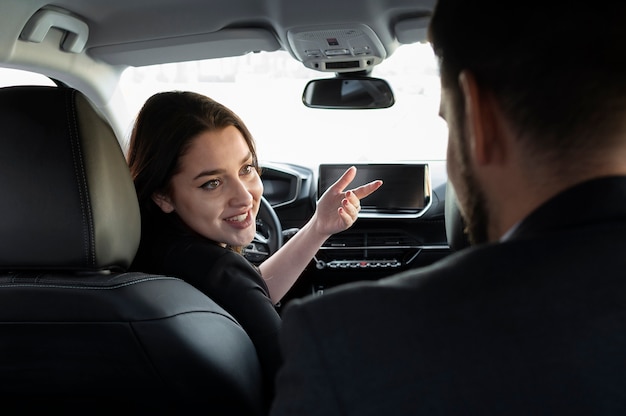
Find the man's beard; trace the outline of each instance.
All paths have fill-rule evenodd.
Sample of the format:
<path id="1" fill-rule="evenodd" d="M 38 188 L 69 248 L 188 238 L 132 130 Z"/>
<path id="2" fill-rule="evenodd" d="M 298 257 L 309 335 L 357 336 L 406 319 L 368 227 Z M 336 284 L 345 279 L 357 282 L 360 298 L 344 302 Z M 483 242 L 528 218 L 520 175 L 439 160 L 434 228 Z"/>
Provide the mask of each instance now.
<path id="1" fill-rule="evenodd" d="M 460 130 L 458 138 L 459 142 L 460 160 L 456 161 L 461 165 L 459 166 L 460 182 L 459 187 L 463 188 L 464 200 L 459 202 L 465 226 L 464 230 L 468 237 L 470 244 L 474 245 L 484 243 L 488 241 L 488 209 L 485 196 L 482 187 L 478 182 L 474 171 L 471 166 L 465 132 Z"/>
<path id="2" fill-rule="evenodd" d="M 464 203 L 463 212 L 463 217 L 465 224 L 465 232 L 468 236 L 469 241 L 472 245 L 484 243 L 488 241 L 487 225 L 488 221 L 488 212 L 483 191 L 477 182 L 473 171 L 463 169 L 464 171 L 460 177 L 463 182 L 462 186 L 466 187 L 467 192 Z"/>

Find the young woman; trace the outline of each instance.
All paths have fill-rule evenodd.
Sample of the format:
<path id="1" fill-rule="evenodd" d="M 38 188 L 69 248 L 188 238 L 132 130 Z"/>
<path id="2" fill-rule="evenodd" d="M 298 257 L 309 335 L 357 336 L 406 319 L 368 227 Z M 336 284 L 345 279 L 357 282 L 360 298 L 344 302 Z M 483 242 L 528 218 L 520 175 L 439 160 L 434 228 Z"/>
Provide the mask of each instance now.
<path id="1" fill-rule="evenodd" d="M 240 118 L 225 106 L 203 95 L 191 92 L 173 91 L 159 93 L 148 99 L 138 115 L 131 136 L 128 161 L 139 199 L 142 217 L 142 239 L 132 269 L 153 273 L 173 275 L 186 281 L 205 293 L 235 317 L 250 336 L 257 350 L 270 392 L 280 361 L 277 335 L 280 325 L 280 318 L 274 306 L 288 291 L 324 241 L 331 235 L 349 228 L 357 218 L 361 199 L 378 189 L 382 182 L 375 181 L 351 190 L 344 191 L 356 174 L 355 168 L 348 169 L 340 179 L 323 194 L 310 221 L 272 256 L 256 268 L 241 255 L 241 248 L 251 242 L 255 234 L 255 221 L 263 191 L 255 145 L 252 136 Z"/>

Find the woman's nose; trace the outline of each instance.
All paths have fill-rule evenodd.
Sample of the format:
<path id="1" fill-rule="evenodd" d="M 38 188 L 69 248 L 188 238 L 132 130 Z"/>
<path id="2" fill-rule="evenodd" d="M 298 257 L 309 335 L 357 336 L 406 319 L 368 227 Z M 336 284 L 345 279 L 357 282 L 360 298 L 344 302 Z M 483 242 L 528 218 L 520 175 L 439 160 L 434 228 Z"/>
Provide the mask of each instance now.
<path id="1" fill-rule="evenodd" d="M 248 205 L 252 204 L 253 198 L 251 191 L 248 186 L 248 184 L 240 180 L 236 180 L 232 189 L 231 202 L 234 205 Z"/>

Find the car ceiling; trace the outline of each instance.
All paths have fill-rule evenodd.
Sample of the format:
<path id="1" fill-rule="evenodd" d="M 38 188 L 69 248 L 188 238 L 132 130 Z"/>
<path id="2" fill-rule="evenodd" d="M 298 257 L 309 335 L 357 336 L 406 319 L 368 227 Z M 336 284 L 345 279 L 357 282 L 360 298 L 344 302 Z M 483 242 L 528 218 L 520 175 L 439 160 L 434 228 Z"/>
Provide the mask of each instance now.
<path id="1" fill-rule="evenodd" d="M 37 72 L 81 91 L 98 107 L 114 127 L 122 143 L 129 117 L 119 85 L 120 76 L 126 67 L 242 55 L 252 52 L 284 49 L 309 68 L 319 69 L 300 57 L 289 42 L 290 33 L 312 28 L 320 33 L 337 33 L 336 28 L 345 29 L 340 34 L 349 33 L 358 25 L 372 33 L 376 44 L 387 59 L 401 43 L 412 43 L 425 40 L 428 21 L 436 0 L 57 0 L 52 3 L 45 0 L 0 0 L 0 67 L 15 68 Z M 87 30 L 77 51 L 68 52 L 66 45 L 73 32 L 56 24 L 49 25 L 39 40 L 28 36 L 28 28 L 43 26 L 31 24 L 41 15 L 52 15 L 77 22 Z M 376 58 L 368 69 L 381 62 Z"/>
<path id="2" fill-rule="evenodd" d="M 424 40 L 427 20 L 436 0 L 314 0 L 106 0 L 58 0 L 53 3 L 37 0 L 2 1 L 2 8 L 11 7 L 11 13 L 0 13 L 0 59 L 6 63 L 20 56 L 14 56 L 14 44 L 31 16 L 43 8 L 58 10 L 85 22 L 89 29 L 84 52 L 96 61 L 103 61 L 109 64 L 138 66 L 172 60 L 190 60 L 242 54 L 259 50 L 286 49 L 295 56 L 289 46 L 288 31 L 308 27 L 333 27 L 358 22 L 366 25 L 375 32 L 389 56 L 399 44 Z"/>

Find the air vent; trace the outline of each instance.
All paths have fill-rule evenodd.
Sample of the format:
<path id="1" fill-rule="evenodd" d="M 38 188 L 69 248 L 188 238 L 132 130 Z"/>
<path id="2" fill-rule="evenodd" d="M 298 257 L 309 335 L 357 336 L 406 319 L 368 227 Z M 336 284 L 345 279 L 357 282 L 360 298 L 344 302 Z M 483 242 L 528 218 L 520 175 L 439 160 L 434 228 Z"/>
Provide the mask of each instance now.
<path id="1" fill-rule="evenodd" d="M 410 235 L 401 231 L 391 233 L 385 232 L 353 232 L 347 231 L 330 237 L 317 253 L 318 266 L 334 269 L 388 268 L 393 269 L 400 268 L 412 262 L 422 250 L 420 243 Z"/>
<path id="2" fill-rule="evenodd" d="M 417 239 L 403 232 L 390 233 L 372 232 L 362 232 L 356 233 L 344 232 L 330 237 L 322 247 L 327 249 L 370 248 L 378 247 L 383 248 L 418 247 L 420 243 Z"/>
<path id="3" fill-rule="evenodd" d="M 323 247 L 336 248 L 343 248 L 364 247 L 366 239 L 364 234 L 358 233 L 360 234 L 347 234 L 333 235 L 324 243 Z"/>
<path id="4" fill-rule="evenodd" d="M 382 235 L 370 234 L 366 244 L 370 247 L 414 247 L 419 244 L 417 240 L 409 236 L 404 234 L 386 235 Z"/>

